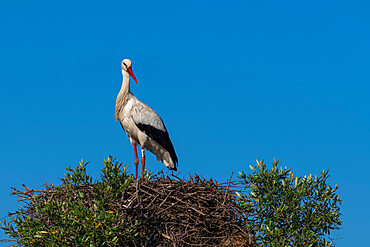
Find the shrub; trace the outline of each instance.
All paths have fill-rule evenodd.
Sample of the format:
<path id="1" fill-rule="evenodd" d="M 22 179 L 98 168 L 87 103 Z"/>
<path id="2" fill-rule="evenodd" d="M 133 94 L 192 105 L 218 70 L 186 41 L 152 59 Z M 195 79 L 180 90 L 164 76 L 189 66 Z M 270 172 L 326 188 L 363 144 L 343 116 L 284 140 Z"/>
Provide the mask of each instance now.
<path id="1" fill-rule="evenodd" d="M 47 190 L 31 190 L 26 187 L 26 191 L 21 191 L 15 190 L 14 194 L 27 198 L 25 206 L 11 215 L 10 221 L 2 220 L 1 227 L 5 233 L 16 240 L 19 245 L 28 246 L 116 246 L 120 240 L 133 238 L 136 234 L 134 226 L 139 222 L 127 222 L 119 218 L 117 210 L 120 203 L 120 199 L 133 180 L 132 177 L 126 174 L 126 166 L 124 167 L 110 158 L 104 161 L 104 167 L 101 174 L 101 180 L 92 185 L 92 179 L 86 172 L 86 165 L 82 160 L 76 168 L 68 168 L 60 186 L 46 185 Z"/>
<path id="2" fill-rule="evenodd" d="M 329 246 L 333 244 L 332 240 L 329 238 L 330 230 L 338 229 L 342 222 L 340 219 L 339 205 L 341 205 L 341 200 L 336 193 L 338 189 L 337 184 L 333 189 L 327 182 L 328 176 L 328 171 L 322 171 L 320 176 L 297 177 L 287 168 L 278 167 L 278 161 L 274 162 L 271 169 L 267 168 L 264 162 L 257 162 L 256 166 L 250 166 L 253 172 L 247 175 L 243 172 L 239 175 L 248 193 L 243 194 L 239 194 L 240 206 L 249 214 L 248 225 L 250 231 L 255 232 L 254 240 L 262 246 Z"/>

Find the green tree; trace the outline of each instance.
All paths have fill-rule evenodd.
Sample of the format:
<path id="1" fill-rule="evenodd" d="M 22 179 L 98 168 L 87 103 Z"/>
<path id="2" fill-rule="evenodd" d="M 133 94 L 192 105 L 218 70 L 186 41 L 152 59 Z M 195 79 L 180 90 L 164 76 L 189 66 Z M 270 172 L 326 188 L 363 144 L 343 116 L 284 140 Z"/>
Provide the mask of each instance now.
<path id="1" fill-rule="evenodd" d="M 239 174 L 247 193 L 243 194 L 238 194 L 240 200 L 240 204 L 249 215 L 249 230 L 254 233 L 254 240 L 262 246 L 331 246 L 333 243 L 330 237 L 330 230 L 338 229 L 342 222 L 340 219 L 340 210 L 341 200 L 336 193 L 338 189 L 337 184 L 333 189 L 327 182 L 328 176 L 328 171 L 322 171 L 320 176 L 297 177 L 287 168 L 278 167 L 278 161 L 274 162 L 271 169 L 267 168 L 264 162 L 257 162 L 256 166 L 250 166 L 253 172 L 247 175 L 243 172 Z"/>
<path id="2" fill-rule="evenodd" d="M 36 195 L 35 190 L 17 191 L 16 195 L 24 195 L 28 200 L 26 205 L 11 215 L 10 220 L 4 220 L 0 222 L 0 228 L 4 230 L 6 234 L 14 239 L 21 246 L 118 246 L 121 241 L 131 242 L 137 234 L 135 227 L 140 222 L 131 222 L 120 219 L 118 211 L 121 204 L 121 198 L 134 180 L 132 176 L 126 174 L 126 167 L 109 157 L 104 163 L 100 179 L 93 184 L 92 179 L 86 172 L 86 164 L 82 161 L 74 168 L 68 168 L 60 186 L 46 185 L 47 189 Z"/>

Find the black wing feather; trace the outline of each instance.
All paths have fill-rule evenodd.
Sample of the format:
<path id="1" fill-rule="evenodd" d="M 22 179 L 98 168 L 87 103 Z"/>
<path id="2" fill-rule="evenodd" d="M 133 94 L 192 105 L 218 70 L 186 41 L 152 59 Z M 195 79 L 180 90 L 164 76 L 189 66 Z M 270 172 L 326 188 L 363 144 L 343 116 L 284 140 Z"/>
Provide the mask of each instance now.
<path id="1" fill-rule="evenodd" d="M 135 123 L 138 128 L 148 136 L 155 141 L 160 145 L 166 150 L 168 151 L 171 157 L 171 158 L 175 164 L 175 167 L 174 169 L 176 172 L 177 168 L 178 159 L 176 154 L 172 143 L 169 137 L 169 135 L 167 131 L 163 131 L 156 128 L 150 125 L 143 124 L 139 123 Z"/>

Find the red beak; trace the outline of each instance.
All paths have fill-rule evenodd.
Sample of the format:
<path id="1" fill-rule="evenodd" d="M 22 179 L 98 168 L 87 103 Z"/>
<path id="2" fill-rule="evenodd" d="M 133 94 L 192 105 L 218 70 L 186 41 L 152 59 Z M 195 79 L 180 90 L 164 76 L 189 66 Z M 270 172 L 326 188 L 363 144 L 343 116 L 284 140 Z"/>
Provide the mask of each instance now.
<path id="1" fill-rule="evenodd" d="M 131 67 L 129 67 L 128 66 L 127 71 L 132 78 L 134 79 L 137 84 L 138 85 L 139 85 L 135 76 L 133 72 Z"/>

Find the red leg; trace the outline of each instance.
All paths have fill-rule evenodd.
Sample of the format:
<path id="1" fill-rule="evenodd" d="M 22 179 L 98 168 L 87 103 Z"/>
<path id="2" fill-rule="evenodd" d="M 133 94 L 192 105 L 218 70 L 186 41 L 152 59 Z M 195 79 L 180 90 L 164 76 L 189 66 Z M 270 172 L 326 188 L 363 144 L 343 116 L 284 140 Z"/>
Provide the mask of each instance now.
<path id="1" fill-rule="evenodd" d="M 135 157 L 135 162 L 134 160 L 135 168 L 135 179 L 137 179 L 138 172 L 138 168 L 139 160 L 137 152 L 136 144 L 133 144 Z"/>
<path id="2" fill-rule="evenodd" d="M 142 178 L 144 178 L 145 164 L 146 159 L 145 154 L 145 150 L 146 149 L 142 148 L 142 161 L 141 159 L 142 163 Z"/>

